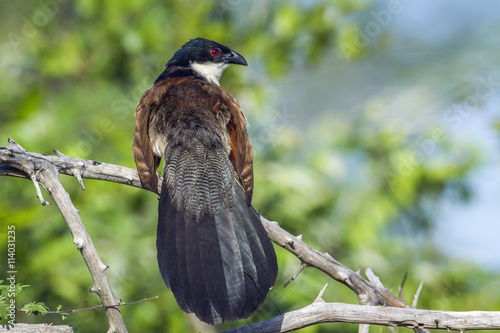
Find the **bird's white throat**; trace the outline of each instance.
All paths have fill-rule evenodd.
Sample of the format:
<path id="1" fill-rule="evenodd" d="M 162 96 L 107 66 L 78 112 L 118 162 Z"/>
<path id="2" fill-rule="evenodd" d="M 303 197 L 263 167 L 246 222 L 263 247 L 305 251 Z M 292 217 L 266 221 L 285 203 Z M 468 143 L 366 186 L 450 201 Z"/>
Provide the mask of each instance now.
<path id="1" fill-rule="evenodd" d="M 194 71 L 205 79 L 209 82 L 219 85 L 219 80 L 223 72 L 230 64 L 224 63 L 210 63 L 212 62 L 202 63 L 192 62 L 191 67 Z"/>

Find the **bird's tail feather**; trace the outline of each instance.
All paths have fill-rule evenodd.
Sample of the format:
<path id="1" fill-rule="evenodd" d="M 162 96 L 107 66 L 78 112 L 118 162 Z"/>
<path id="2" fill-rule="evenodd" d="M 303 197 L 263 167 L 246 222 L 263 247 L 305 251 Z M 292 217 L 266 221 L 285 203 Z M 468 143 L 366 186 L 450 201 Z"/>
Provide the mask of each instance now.
<path id="1" fill-rule="evenodd" d="M 193 311 L 200 320 L 212 324 L 218 324 L 224 321 L 231 321 L 249 317 L 258 308 L 262 305 L 269 290 L 274 284 L 277 273 L 277 266 L 275 253 L 258 215 L 252 207 L 248 206 L 244 192 L 235 181 L 232 187 L 236 204 L 223 206 L 213 214 L 206 213 L 196 218 L 189 214 L 187 210 L 172 203 L 172 198 L 164 179 L 159 205 L 159 219 L 157 231 L 157 240 L 158 260 L 161 273 L 166 284 L 173 293 L 181 309 L 189 313 Z"/>

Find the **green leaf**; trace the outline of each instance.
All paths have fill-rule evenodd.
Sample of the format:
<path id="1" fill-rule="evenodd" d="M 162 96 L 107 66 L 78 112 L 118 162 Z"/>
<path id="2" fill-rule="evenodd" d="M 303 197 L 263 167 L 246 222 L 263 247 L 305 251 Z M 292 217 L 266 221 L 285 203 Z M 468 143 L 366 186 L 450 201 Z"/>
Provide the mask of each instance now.
<path id="1" fill-rule="evenodd" d="M 31 302 L 26 304 L 22 307 L 25 311 L 26 310 L 27 315 L 34 314 L 38 314 L 45 315 L 49 310 L 49 308 L 42 302 Z"/>

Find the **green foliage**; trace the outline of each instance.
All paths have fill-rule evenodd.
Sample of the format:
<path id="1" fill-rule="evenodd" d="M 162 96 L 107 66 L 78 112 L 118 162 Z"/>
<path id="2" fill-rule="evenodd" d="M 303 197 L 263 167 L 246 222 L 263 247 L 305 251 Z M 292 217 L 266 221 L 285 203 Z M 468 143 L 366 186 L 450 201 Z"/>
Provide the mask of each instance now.
<path id="1" fill-rule="evenodd" d="M 20 294 L 24 288 L 29 287 L 28 285 L 17 284 L 13 285 L 9 283 L 5 285 L 3 284 L 4 280 L 0 280 L 0 320 L 8 320 L 7 314 L 10 312 L 9 307 L 12 305 L 11 300 L 15 300 Z M 43 302 L 30 302 L 25 304 L 21 307 L 17 306 L 15 307 L 25 310 L 26 314 L 40 314 L 45 315 L 49 310 Z"/>
<path id="2" fill-rule="evenodd" d="M 38 314 L 45 315 L 49 310 L 49 308 L 42 302 L 29 302 L 22 307 L 22 309 L 26 311 L 27 315 L 34 314 Z"/>
<path id="3" fill-rule="evenodd" d="M 11 298 L 17 296 L 23 289 L 24 288 L 29 287 L 28 285 L 16 284 L 14 286 L 9 283 L 8 283 L 4 285 L 4 280 L 0 280 L 0 291 L 2 299 Z"/>
<path id="4" fill-rule="evenodd" d="M 334 81 L 343 82 L 341 75 L 318 83 L 311 79 L 293 81 L 302 89 L 297 104 L 294 94 L 288 94 L 283 108 L 275 106 L 283 81 L 292 81 L 301 70 L 312 74 L 321 64 L 334 62 L 340 67 L 366 60 L 390 47 L 390 37 L 385 32 L 363 45 L 364 22 L 351 16 L 371 10 L 366 0 L 333 2 L 325 0 L 296 2 L 278 1 L 151 1 L 50 0 L 23 4 L 7 2 L 0 4 L 3 17 L 0 27 L 6 38 L 1 47 L 0 131 L 4 146 L 9 136 L 30 151 L 51 154 L 53 147 L 69 156 L 134 167 L 131 150 L 135 108 L 140 97 L 160 73 L 173 52 L 190 38 L 207 37 L 225 44 L 246 56 L 250 68 L 228 68 L 221 81 L 241 103 L 251 124 L 249 130 L 255 153 L 255 185 L 254 206 L 293 234 L 302 234 L 308 244 L 333 256 L 351 268 L 370 267 L 392 291 L 396 291 L 405 271 L 409 272 L 406 288 L 408 303 L 421 280 L 425 281 L 419 307 L 448 310 L 499 310 L 499 274 L 486 272 L 472 263 L 452 260 L 442 255 L 428 238 L 435 221 L 435 204 L 447 191 L 455 193 L 460 204 L 473 196 L 466 181 L 468 173 L 481 165 L 483 156 L 474 144 L 455 141 L 441 126 L 432 126 L 422 131 L 405 131 L 383 117 L 392 104 L 391 97 L 379 96 L 358 103 L 354 109 L 316 108 L 317 90 L 325 97 L 335 90 Z M 125 303 L 157 295 L 160 299 L 121 307 L 129 332 L 195 331 L 191 318 L 182 312 L 163 282 L 157 268 L 155 241 L 157 210 L 156 195 L 116 184 L 86 180 L 84 192 L 73 178 L 62 176 L 61 181 L 78 209 L 104 263 L 111 267 L 106 271 L 116 296 Z M 29 180 L 0 178 L 0 239 L 6 239 L 6 225 L 16 225 L 17 289 L 31 285 L 15 296 L 29 313 L 44 313 L 50 308 L 80 309 L 100 304 L 97 295 L 89 293 L 92 280 L 55 205 L 41 207 Z M 285 289 L 280 288 L 299 267 L 299 260 L 278 247 L 279 277 L 263 308 L 247 320 L 225 324 L 215 330 L 227 329 L 262 320 L 311 303 L 325 283 L 330 283 L 323 297 L 328 301 L 358 303 L 354 293 L 319 272 L 309 268 Z M 108 323 L 103 309 L 42 318 L 69 325 L 83 332 L 102 331 Z M 304 332 L 322 332 L 332 327 L 342 331 L 357 331 L 353 324 L 308 327 Z M 412 69 L 403 68 L 398 83 L 414 79 Z M 36 322 L 41 319 L 19 312 L 16 321 Z M 302 108 L 304 115 L 287 111 L 286 107 Z M 0 260 L 6 257 L 6 248 L 0 242 Z M 0 305 L 6 300 L 2 292 Z"/>
<path id="5" fill-rule="evenodd" d="M 15 285 L 12 289 L 10 283 L 3 285 L 4 280 L 0 280 L 0 319 L 6 319 L 9 312 L 10 300 L 11 299 L 13 299 L 16 295 L 20 293 L 25 286 L 20 284 Z"/>
<path id="6" fill-rule="evenodd" d="M 9 306 L 11 306 L 11 300 L 15 300 L 26 287 L 31 287 L 28 285 L 16 284 L 13 288 L 11 284 L 3 285 L 4 280 L 0 280 L 0 320 L 7 320 L 9 319 L 7 315 L 10 311 Z M 29 302 L 21 306 L 16 304 L 16 311 L 23 311 L 27 315 L 35 314 L 36 315 L 46 315 L 50 310 L 45 304 L 44 302 Z M 61 319 L 64 320 L 68 317 L 66 313 L 61 313 Z M 59 305 L 56 311 L 60 311 L 63 306 Z"/>

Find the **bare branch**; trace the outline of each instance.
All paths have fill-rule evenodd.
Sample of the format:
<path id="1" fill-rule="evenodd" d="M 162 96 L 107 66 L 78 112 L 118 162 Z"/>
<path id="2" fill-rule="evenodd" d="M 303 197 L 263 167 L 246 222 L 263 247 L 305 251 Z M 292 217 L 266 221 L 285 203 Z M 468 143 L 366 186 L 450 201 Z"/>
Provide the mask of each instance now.
<path id="1" fill-rule="evenodd" d="M 29 176 L 35 185 L 37 190 L 37 194 L 44 206 L 46 203 L 41 194 L 39 184 L 41 184 L 52 198 L 60 211 L 70 230 L 75 243 L 80 251 L 93 279 L 94 285 L 91 290 L 98 294 L 103 304 L 106 308 L 106 312 L 110 326 L 108 332 L 127 332 L 119 307 L 115 306 L 118 303 L 115 297 L 105 272 L 107 267 L 102 262 L 89 235 L 88 235 L 80 217 L 69 196 L 59 181 L 59 174 L 61 167 L 50 162 L 44 155 L 31 153 L 27 151 L 10 139 L 10 145 L 7 147 L 0 147 L 0 163 L 16 168 Z M 64 160 L 69 158 L 63 157 L 55 157 Z"/>
<path id="2" fill-rule="evenodd" d="M 17 323 L 14 325 L 0 325 L 0 333 L 41 333 L 39 332 L 46 333 L 72 333 L 74 332 L 72 328 L 68 326 L 64 325 L 39 324 L 33 324 Z"/>
<path id="3" fill-rule="evenodd" d="M 307 266 L 315 267 L 353 290 L 357 294 L 359 302 L 364 306 L 336 303 L 316 302 L 302 309 L 283 314 L 262 322 L 239 328 L 233 332 L 251 332 L 255 331 L 276 332 L 285 332 L 323 322 L 342 322 L 383 325 L 391 327 L 400 326 L 409 327 L 419 332 L 429 329 L 465 330 L 470 329 L 500 329 L 500 312 L 465 312 L 431 311 L 413 309 L 401 299 L 392 294 L 368 268 L 366 272 L 369 280 L 364 279 L 359 272 L 353 271 L 340 263 L 327 253 L 321 253 L 304 243 L 301 236 L 297 237 L 280 228 L 277 222 L 270 221 L 261 216 L 261 220 L 271 240 L 299 258 L 302 263 L 298 273 Z M 110 303 L 109 296 L 114 297 L 104 272 L 105 268 L 98 256 L 88 235 L 80 235 L 83 226 L 76 210 L 71 203 L 69 197 L 59 197 L 63 191 L 62 186 L 58 187 L 49 182 L 57 180 L 57 172 L 75 177 L 82 185 L 81 178 L 103 180 L 143 188 L 135 169 L 93 161 L 79 159 L 65 156 L 59 152 L 56 156 L 48 156 L 26 151 L 13 142 L 7 147 L 0 146 L 0 171 L 0 175 L 30 178 L 30 171 L 38 171 L 37 178 L 52 197 L 67 221 L 75 240 L 86 262 L 92 257 L 98 259 L 98 265 L 87 263 L 95 284 L 103 275 L 105 282 L 104 287 L 110 289 L 105 291 L 98 287 L 93 288 L 100 296 L 104 306 L 112 306 L 108 310 L 116 310 L 107 315 L 120 314 L 115 301 Z M 65 210 L 65 205 L 71 206 L 70 213 Z M 92 248 L 96 256 L 87 253 Z M 421 285 L 415 295 L 417 299 L 421 289 Z M 161 178 L 156 192 L 160 192 Z M 374 307 L 379 304 L 385 307 Z M 110 318 L 110 331 L 112 326 Z"/>
<path id="4" fill-rule="evenodd" d="M 51 164 L 62 174 L 74 176 L 74 170 L 79 170 L 82 178 L 101 180 L 142 188 L 139 178 L 135 169 L 89 160 L 85 160 L 66 156 L 61 153 L 57 155 L 45 155 L 26 151 L 12 140 L 12 143 L 8 147 L 0 146 L 0 164 L 3 164 L 0 170 L 0 175 L 6 175 L 20 177 L 29 178 L 28 173 L 23 171 L 23 167 L 30 163 L 30 161 L 36 161 L 40 162 L 45 161 Z M 159 193 L 161 189 L 161 183 L 160 183 L 156 193 Z"/>
<path id="5" fill-rule="evenodd" d="M 315 267 L 340 282 L 347 286 L 357 294 L 360 304 L 364 304 L 376 305 L 380 304 L 398 307 L 410 307 L 404 301 L 393 295 L 388 289 L 373 284 L 362 277 L 359 273 L 355 272 L 343 265 L 327 254 L 322 253 L 310 247 L 299 238 L 292 235 L 280 227 L 277 222 L 272 222 L 261 216 L 261 220 L 271 240 L 295 255 L 303 262 L 308 265 Z"/>
<path id="6" fill-rule="evenodd" d="M 443 311 L 421 310 L 406 308 L 383 307 L 347 304 L 341 303 L 329 303 L 315 302 L 310 305 L 298 310 L 292 311 L 267 320 L 228 331 L 232 333 L 260 332 L 275 333 L 288 332 L 316 324 L 340 322 L 358 324 L 369 324 L 393 327 L 397 326 L 410 328 L 454 330 L 459 331 L 477 329 L 483 329 L 496 330 L 500 329 L 500 312 L 481 311 L 459 312 Z"/>

